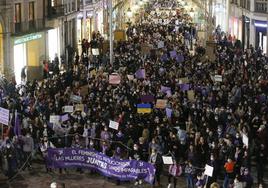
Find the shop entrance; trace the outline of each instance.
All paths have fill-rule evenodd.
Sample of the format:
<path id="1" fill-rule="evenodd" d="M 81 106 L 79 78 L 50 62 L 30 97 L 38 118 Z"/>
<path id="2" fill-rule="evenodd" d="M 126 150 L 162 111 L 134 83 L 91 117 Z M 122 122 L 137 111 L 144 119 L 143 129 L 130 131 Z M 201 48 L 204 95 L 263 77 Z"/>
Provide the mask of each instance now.
<path id="1" fill-rule="evenodd" d="M 16 82 L 17 84 L 21 84 L 21 75 L 23 67 L 27 65 L 26 60 L 26 43 L 21 43 L 23 44 L 14 45 L 14 70 Z"/>

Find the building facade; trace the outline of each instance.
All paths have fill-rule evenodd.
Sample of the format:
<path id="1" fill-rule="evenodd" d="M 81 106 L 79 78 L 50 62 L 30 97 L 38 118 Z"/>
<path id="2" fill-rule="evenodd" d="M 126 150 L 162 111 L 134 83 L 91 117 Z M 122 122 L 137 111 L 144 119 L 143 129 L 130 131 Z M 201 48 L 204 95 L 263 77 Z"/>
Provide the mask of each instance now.
<path id="1" fill-rule="evenodd" d="M 62 56 L 68 56 L 68 49 L 71 47 L 75 47 L 76 41 L 76 37 L 75 33 L 76 29 L 76 15 L 79 9 L 79 0 L 0 0 L 0 72 L 10 79 L 14 77 L 17 83 L 19 84 L 21 80 L 21 74 L 24 67 L 27 67 L 26 70 L 27 79 L 29 80 L 42 78 L 43 60 L 50 60 L 54 59 L 55 55 Z"/>
<path id="2" fill-rule="evenodd" d="M 268 54 L 268 42 L 267 38 L 268 24 L 267 26 L 268 20 L 268 0 L 231 0 L 230 4 L 229 19 L 229 24 L 228 31 L 231 35 L 240 40 L 245 48 L 249 47 L 252 43 L 253 47 L 262 49 L 264 53 Z"/>

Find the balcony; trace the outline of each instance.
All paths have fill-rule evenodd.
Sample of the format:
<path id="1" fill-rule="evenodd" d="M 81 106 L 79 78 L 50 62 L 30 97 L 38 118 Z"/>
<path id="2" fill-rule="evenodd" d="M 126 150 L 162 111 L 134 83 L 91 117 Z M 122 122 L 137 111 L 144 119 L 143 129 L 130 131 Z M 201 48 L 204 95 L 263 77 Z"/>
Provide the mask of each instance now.
<path id="1" fill-rule="evenodd" d="M 64 16 L 64 5 L 57 5 L 59 6 L 48 7 L 48 13 L 47 15 L 48 19 L 52 19 L 57 18 L 63 16 Z"/>
<path id="2" fill-rule="evenodd" d="M 256 2 L 255 5 L 255 12 L 260 13 L 267 13 L 267 2 Z"/>
<path id="3" fill-rule="evenodd" d="M 45 24 L 45 20 L 43 19 L 38 19 L 34 20 L 25 22 L 15 23 L 14 26 L 13 35 L 23 35 L 25 34 L 37 32 L 48 29 L 49 28 L 46 28 Z"/>

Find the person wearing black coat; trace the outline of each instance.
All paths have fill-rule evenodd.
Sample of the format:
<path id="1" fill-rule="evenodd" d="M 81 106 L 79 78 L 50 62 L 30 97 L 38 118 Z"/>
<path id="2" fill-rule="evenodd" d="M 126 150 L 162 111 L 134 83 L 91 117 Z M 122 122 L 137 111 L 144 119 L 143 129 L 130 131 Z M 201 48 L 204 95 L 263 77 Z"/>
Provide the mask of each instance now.
<path id="1" fill-rule="evenodd" d="M 149 157 L 149 162 L 154 165 L 155 169 L 156 169 L 155 174 L 155 176 L 153 184 L 154 184 L 154 186 L 157 181 L 157 186 L 160 186 L 160 177 L 163 169 L 163 165 L 162 156 L 154 149 L 152 149 L 151 154 Z"/>

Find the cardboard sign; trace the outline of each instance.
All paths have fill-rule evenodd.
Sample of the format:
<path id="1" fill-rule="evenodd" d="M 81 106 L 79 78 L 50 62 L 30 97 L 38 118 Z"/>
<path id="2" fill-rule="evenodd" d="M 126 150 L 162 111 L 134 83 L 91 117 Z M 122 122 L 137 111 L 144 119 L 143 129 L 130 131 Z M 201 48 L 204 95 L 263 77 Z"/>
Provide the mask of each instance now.
<path id="1" fill-rule="evenodd" d="M 56 115 L 50 115 L 49 122 L 52 123 L 59 123 L 60 119 L 60 116 Z"/>
<path id="2" fill-rule="evenodd" d="M 120 76 L 116 74 L 111 74 L 113 75 L 109 75 L 109 84 L 116 85 L 120 84 L 121 80 L 121 77 Z"/>
<path id="3" fill-rule="evenodd" d="M 156 106 L 154 107 L 161 109 L 165 109 L 167 105 L 167 100 L 163 99 L 157 99 Z"/>
<path id="4" fill-rule="evenodd" d="M 222 81 L 222 76 L 220 75 L 215 75 L 214 78 L 215 82 L 222 82 L 223 80 Z"/>
<path id="5" fill-rule="evenodd" d="M 80 89 L 80 94 L 84 96 L 88 94 L 88 85 L 84 85 L 86 86 L 82 86 Z"/>
<path id="6" fill-rule="evenodd" d="M 97 56 L 99 55 L 99 49 L 97 48 L 93 48 L 92 51 L 92 55 Z"/>
<path id="7" fill-rule="evenodd" d="M 64 112 L 71 113 L 74 111 L 74 107 L 72 106 L 64 106 Z"/>
<path id="8" fill-rule="evenodd" d="M 243 144 L 247 146 L 248 148 L 249 141 L 248 137 L 244 134 L 242 134 L 242 140 Z"/>
<path id="9" fill-rule="evenodd" d="M 109 128 L 111 128 L 117 130 L 118 130 L 119 124 L 120 123 L 110 120 L 109 124 Z"/>
<path id="10" fill-rule="evenodd" d="M 189 79 L 186 77 L 181 77 L 183 78 L 179 78 L 179 84 L 185 84 L 189 83 Z"/>
<path id="11" fill-rule="evenodd" d="M 84 110 L 84 105 L 82 104 L 77 104 L 75 107 L 75 111 L 79 111 L 83 112 Z"/>
<path id="12" fill-rule="evenodd" d="M 194 102 L 195 101 L 194 92 L 193 90 L 189 90 L 188 92 L 187 90 L 187 94 L 189 101 Z"/>
<path id="13" fill-rule="evenodd" d="M 141 47 L 141 51 L 143 55 L 149 54 L 151 49 L 148 45 L 142 45 Z"/>
<path id="14" fill-rule="evenodd" d="M 1 108 L 0 106 L 0 123 L 5 124 L 3 125 L 8 125 L 9 123 L 9 110 L 4 108 Z"/>
<path id="15" fill-rule="evenodd" d="M 190 88 L 190 84 L 179 84 L 181 92 L 182 91 L 188 91 Z"/>
<path id="16" fill-rule="evenodd" d="M 77 95 L 71 95 L 70 98 L 71 101 L 75 103 L 80 103 L 82 101 L 82 97 Z"/>
<path id="17" fill-rule="evenodd" d="M 162 156 L 163 162 L 165 164 L 169 165 L 173 164 L 173 161 L 171 156 Z"/>
<path id="18" fill-rule="evenodd" d="M 213 167 L 206 164 L 205 169 L 205 170 L 204 174 L 211 177 L 213 176 L 213 172 L 214 168 Z"/>

